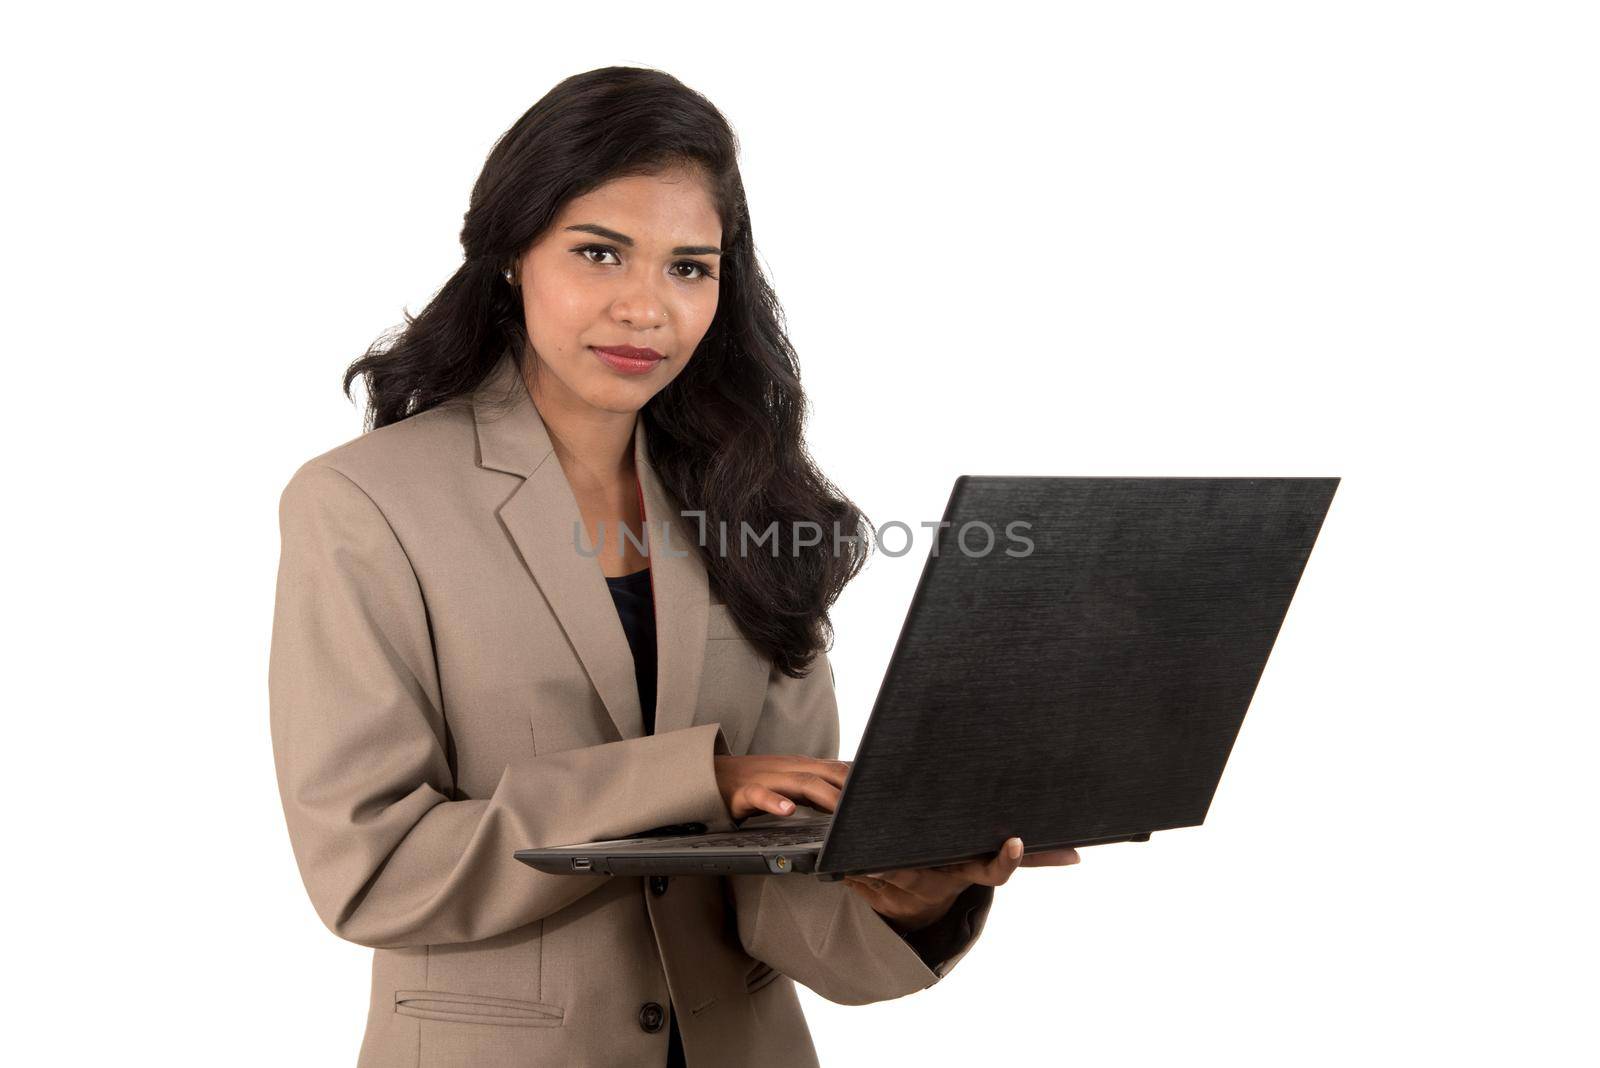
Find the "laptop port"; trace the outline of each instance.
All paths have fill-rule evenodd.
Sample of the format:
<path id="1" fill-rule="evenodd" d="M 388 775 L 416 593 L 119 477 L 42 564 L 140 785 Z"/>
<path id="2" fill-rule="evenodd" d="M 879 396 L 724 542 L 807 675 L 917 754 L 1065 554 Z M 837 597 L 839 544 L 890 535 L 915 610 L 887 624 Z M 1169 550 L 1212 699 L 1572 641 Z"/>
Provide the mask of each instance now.
<path id="1" fill-rule="evenodd" d="M 592 870 L 592 860 L 589 858 L 573 858 L 572 863 L 574 871 L 588 871 Z"/>

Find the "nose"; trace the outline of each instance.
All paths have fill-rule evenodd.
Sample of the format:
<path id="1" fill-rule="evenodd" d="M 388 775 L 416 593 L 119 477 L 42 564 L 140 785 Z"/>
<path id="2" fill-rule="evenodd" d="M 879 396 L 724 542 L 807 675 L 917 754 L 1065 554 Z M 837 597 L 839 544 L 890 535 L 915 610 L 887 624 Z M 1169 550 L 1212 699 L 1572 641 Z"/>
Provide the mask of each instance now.
<path id="1" fill-rule="evenodd" d="M 611 313 L 614 320 L 633 329 L 647 329 L 662 325 L 667 321 L 666 304 L 652 279 L 634 276 L 625 278 L 621 284 L 622 288 L 612 303 Z"/>

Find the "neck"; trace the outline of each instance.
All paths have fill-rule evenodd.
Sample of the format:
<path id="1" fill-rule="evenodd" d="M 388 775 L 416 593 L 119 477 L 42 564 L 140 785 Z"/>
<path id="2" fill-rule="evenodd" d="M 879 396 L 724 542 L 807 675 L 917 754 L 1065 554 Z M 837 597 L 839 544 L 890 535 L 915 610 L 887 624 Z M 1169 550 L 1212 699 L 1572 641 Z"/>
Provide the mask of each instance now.
<path id="1" fill-rule="evenodd" d="M 575 489 L 613 490 L 620 485 L 631 485 L 636 476 L 634 459 L 633 438 L 638 422 L 638 412 L 617 413 L 598 409 L 571 395 L 564 399 L 538 387 L 541 378 L 526 379 L 530 395 L 550 437 L 553 449 Z"/>

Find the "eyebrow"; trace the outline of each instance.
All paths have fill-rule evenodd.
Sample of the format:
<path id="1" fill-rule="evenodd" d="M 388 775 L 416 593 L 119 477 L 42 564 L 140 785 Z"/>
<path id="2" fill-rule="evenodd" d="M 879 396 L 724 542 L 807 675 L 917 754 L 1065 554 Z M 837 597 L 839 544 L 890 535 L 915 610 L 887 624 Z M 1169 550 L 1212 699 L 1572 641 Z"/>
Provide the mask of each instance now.
<path id="1" fill-rule="evenodd" d="M 631 237 L 597 224 L 584 223 L 567 226 L 565 230 L 591 233 L 608 239 L 631 248 L 635 244 Z M 671 250 L 673 255 L 722 255 L 722 250 L 715 246 L 679 246 Z"/>

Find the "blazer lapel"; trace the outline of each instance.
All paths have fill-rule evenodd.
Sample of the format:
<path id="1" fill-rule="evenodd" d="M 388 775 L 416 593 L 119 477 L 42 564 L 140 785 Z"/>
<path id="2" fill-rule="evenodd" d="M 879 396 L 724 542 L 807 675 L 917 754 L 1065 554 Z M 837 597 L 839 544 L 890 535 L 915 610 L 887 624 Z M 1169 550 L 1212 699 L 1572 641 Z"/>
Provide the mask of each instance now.
<path id="1" fill-rule="evenodd" d="M 695 717 L 706 649 L 709 614 L 708 578 L 695 546 L 699 526 L 678 514 L 680 506 L 661 484 L 649 459 L 642 418 L 634 431 L 635 461 L 644 504 L 656 622 L 658 667 L 656 733 L 691 727 Z"/>
<path id="2" fill-rule="evenodd" d="M 522 476 L 524 481 L 499 508 L 497 514 L 572 645 L 621 739 L 643 736 L 643 721 L 632 654 L 598 560 L 579 553 L 583 518 L 547 431 L 513 359 L 506 355 L 472 397 L 482 467 Z M 644 504 L 655 613 L 658 663 L 656 733 L 679 729 L 692 724 L 703 665 L 709 609 L 707 577 L 690 539 L 695 535 L 651 468 L 642 422 L 634 433 L 634 457 Z M 607 527 L 607 538 L 619 532 Z"/>

